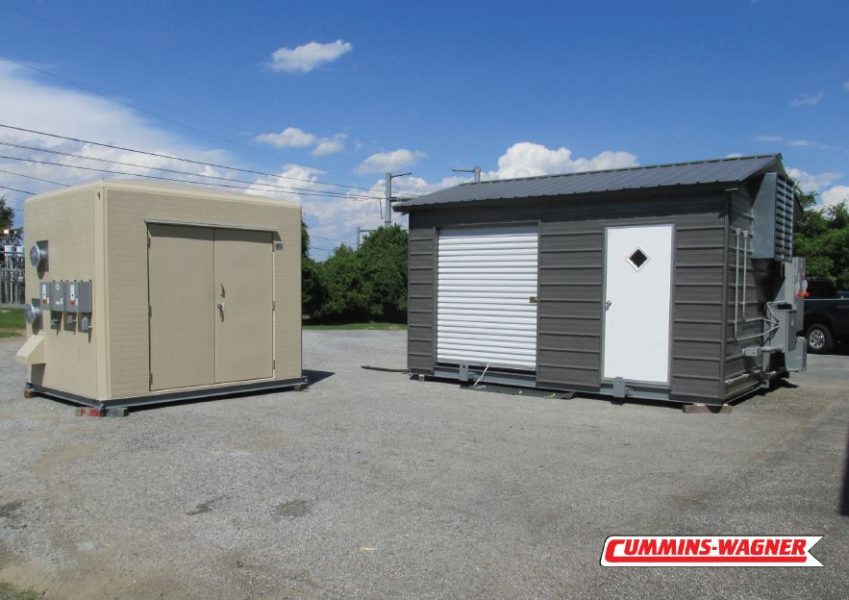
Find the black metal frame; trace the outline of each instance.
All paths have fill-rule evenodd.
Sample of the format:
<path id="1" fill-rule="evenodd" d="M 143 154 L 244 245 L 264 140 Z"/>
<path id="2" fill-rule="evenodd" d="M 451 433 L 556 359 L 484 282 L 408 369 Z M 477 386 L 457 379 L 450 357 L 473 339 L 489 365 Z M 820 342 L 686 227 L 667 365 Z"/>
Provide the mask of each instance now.
<path id="1" fill-rule="evenodd" d="M 139 406 L 162 404 L 185 401 L 209 399 L 248 393 L 290 389 L 300 390 L 309 385 L 309 379 L 305 376 L 293 379 L 266 381 L 220 387 L 186 390 L 100 401 L 55 389 L 27 382 L 26 387 L 27 392 L 76 404 L 96 408 L 102 411 L 113 408 L 127 408 Z"/>

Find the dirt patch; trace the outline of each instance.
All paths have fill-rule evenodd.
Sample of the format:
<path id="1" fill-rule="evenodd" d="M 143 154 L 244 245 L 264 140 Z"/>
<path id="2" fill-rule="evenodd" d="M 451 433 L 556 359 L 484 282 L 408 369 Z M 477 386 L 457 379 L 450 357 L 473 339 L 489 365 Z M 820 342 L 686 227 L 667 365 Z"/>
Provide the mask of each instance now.
<path id="1" fill-rule="evenodd" d="M 290 501 L 279 504 L 274 507 L 274 514 L 279 517 L 298 518 L 308 516 L 311 512 L 311 504 L 309 501 L 300 499 Z"/>
<path id="2" fill-rule="evenodd" d="M 222 500 L 226 499 L 226 496 L 218 496 L 220 497 L 213 498 L 205 502 L 198 504 L 195 509 L 186 513 L 186 515 L 191 516 L 207 513 L 211 512 L 214 504 Z"/>
<path id="3" fill-rule="evenodd" d="M 49 450 L 38 460 L 34 466 L 34 471 L 43 477 L 50 475 L 52 470 L 56 467 L 68 462 L 90 457 L 96 455 L 96 447 L 89 444 L 83 444 L 79 445 L 70 445 L 62 446 Z"/>
<path id="4" fill-rule="evenodd" d="M 0 505 L 0 518 L 10 519 L 16 517 L 18 512 L 21 508 L 23 506 L 23 502 L 19 501 L 13 501 Z"/>

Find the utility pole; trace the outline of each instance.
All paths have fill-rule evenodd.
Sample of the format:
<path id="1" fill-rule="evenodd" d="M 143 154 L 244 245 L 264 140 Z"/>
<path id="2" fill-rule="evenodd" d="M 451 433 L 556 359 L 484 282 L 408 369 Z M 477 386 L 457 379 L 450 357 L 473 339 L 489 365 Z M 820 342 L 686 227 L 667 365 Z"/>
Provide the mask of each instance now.
<path id="1" fill-rule="evenodd" d="M 388 227 L 391 226 L 391 217 L 392 213 L 391 204 L 394 199 L 392 195 L 392 180 L 395 178 L 411 175 L 411 172 L 393 175 L 390 171 L 385 174 L 385 194 L 384 215 L 384 226 Z"/>
<path id="2" fill-rule="evenodd" d="M 476 166 L 471 169 L 452 169 L 453 172 L 464 173 L 474 173 L 474 183 L 480 183 L 481 179 L 481 166 Z"/>

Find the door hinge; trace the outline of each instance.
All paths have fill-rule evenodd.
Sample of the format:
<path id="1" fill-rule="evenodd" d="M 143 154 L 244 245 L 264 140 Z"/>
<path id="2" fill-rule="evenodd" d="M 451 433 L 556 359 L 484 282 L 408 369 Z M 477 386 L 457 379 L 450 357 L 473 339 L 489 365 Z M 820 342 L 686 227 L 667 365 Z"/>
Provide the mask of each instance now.
<path id="1" fill-rule="evenodd" d="M 151 248 L 151 237 L 150 230 L 148 230 L 147 233 L 147 247 L 150 248 Z"/>
<path id="2" fill-rule="evenodd" d="M 152 371 L 149 375 L 149 385 L 152 386 L 153 382 L 153 376 Z"/>
<path id="3" fill-rule="evenodd" d="M 276 301 L 272 301 L 272 311 L 274 312 L 276 309 Z"/>
<path id="4" fill-rule="evenodd" d="M 273 359 L 272 364 L 272 369 L 275 370 L 276 368 L 276 359 Z"/>
<path id="5" fill-rule="evenodd" d="M 152 317 L 152 307 L 150 304 L 148 308 L 149 318 Z"/>

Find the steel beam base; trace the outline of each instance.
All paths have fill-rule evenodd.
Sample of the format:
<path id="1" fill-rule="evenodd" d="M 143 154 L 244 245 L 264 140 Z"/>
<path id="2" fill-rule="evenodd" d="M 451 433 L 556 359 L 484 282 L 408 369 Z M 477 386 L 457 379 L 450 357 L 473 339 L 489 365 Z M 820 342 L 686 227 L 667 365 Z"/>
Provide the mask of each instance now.
<path id="1" fill-rule="evenodd" d="M 103 416 L 123 416 L 128 408 L 197 400 L 202 400 L 256 393 L 287 390 L 287 389 L 301 391 L 309 385 L 309 379 L 305 376 L 292 379 L 267 381 L 212 388 L 180 391 L 100 401 L 55 389 L 27 383 L 23 395 L 28 398 L 38 395 L 46 398 L 55 399 L 98 410 Z"/>

